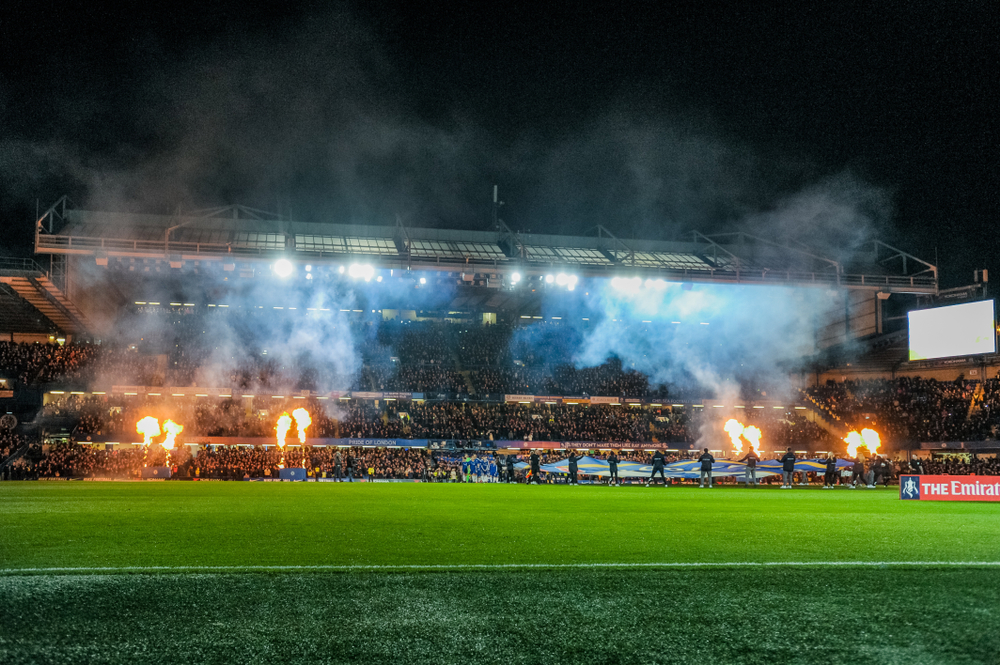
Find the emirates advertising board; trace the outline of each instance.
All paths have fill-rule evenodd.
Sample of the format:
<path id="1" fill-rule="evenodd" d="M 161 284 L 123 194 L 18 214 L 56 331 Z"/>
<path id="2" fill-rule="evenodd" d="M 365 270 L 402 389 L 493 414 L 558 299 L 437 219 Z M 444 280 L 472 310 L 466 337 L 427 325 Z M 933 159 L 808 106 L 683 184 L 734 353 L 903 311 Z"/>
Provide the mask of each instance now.
<path id="1" fill-rule="evenodd" d="M 942 501 L 1000 501 L 1000 476 L 902 475 L 900 479 L 900 499 L 905 500 Z"/>

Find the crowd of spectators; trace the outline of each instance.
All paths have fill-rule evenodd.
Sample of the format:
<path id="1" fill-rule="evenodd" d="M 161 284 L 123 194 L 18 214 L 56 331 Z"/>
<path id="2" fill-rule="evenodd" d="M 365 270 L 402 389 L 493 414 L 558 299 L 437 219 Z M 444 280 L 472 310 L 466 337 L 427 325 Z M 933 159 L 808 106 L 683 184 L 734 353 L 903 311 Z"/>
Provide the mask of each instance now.
<path id="1" fill-rule="evenodd" d="M 894 379 L 879 379 L 833 382 L 811 389 L 809 394 L 822 410 L 851 429 L 871 427 L 895 442 L 990 440 L 996 438 L 1000 424 L 1000 379 L 990 379 L 982 383 L 962 379 L 946 382 L 916 377 L 903 377 Z"/>
<path id="2" fill-rule="evenodd" d="M 106 478 L 133 479 L 141 477 L 143 467 L 170 466 L 174 478 L 224 479 L 232 480 L 278 478 L 280 467 L 306 468 L 312 477 L 333 477 L 335 470 L 335 455 L 340 451 L 342 476 L 371 480 L 396 479 L 445 480 L 457 466 L 445 461 L 436 461 L 427 449 L 387 448 L 341 448 L 288 446 L 283 451 L 276 446 L 217 446 L 200 447 L 193 456 L 185 445 L 168 452 L 158 445 L 107 450 L 100 447 L 71 443 L 63 443 L 50 446 L 35 446 L 32 452 L 6 470 L 0 477 L 8 479 L 61 478 Z"/>
<path id="3" fill-rule="evenodd" d="M 95 345 L 18 343 L 12 342 L 0 342 L 0 368 L 6 377 L 21 385 L 27 385 L 56 379 L 70 381 L 84 380 L 87 367 L 100 355 L 100 347 Z"/>
<path id="4" fill-rule="evenodd" d="M 251 333 L 259 312 L 237 310 L 226 314 L 192 315 L 190 308 L 155 308 L 147 315 L 161 317 L 154 323 L 135 324 L 136 339 L 125 342 L 42 344 L 0 343 L 0 375 L 24 386 L 54 383 L 80 385 L 99 383 L 103 389 L 111 385 L 181 386 L 201 385 L 246 390 L 347 390 L 467 394 L 477 395 L 515 393 L 641 397 L 667 394 L 663 386 L 651 387 L 647 376 L 613 358 L 595 367 L 575 368 L 567 340 L 575 333 L 545 321 L 526 326 L 508 324 L 476 325 L 422 321 L 361 321 L 341 324 L 360 361 L 356 372 L 342 376 L 343 367 L 333 367 L 299 351 L 287 354 L 280 348 L 259 348 Z M 225 327 L 211 317 L 227 316 Z M 241 338 L 224 339 L 224 334 Z"/>
<path id="5" fill-rule="evenodd" d="M 170 396 L 66 395 L 48 402 L 41 412 L 42 422 L 61 423 L 78 441 L 111 437 L 117 440 L 136 438 L 136 422 L 149 415 L 162 423 L 169 419 L 184 426 L 182 437 L 273 437 L 278 416 L 302 407 L 312 416 L 306 436 L 320 438 L 507 440 L 607 442 L 655 442 L 687 445 L 702 441 L 713 446 L 729 443 L 722 424 L 731 414 L 712 409 L 614 405 L 546 404 L 542 403 L 380 400 L 323 401 L 315 399 L 174 398 Z M 833 440 L 829 433 L 790 408 L 780 412 L 750 410 L 742 419 L 761 428 L 766 447 L 775 449 L 791 446 L 823 449 Z"/>
<path id="6" fill-rule="evenodd" d="M 24 437 L 20 435 L 13 430 L 8 429 L 0 430 L 0 464 L 5 460 L 25 443 Z"/>

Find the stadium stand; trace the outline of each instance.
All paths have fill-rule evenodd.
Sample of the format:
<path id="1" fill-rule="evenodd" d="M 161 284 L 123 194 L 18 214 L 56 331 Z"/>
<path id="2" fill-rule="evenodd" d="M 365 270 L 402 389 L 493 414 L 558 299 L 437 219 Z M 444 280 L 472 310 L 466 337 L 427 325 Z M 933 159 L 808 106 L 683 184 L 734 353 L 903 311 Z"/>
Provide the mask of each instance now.
<path id="1" fill-rule="evenodd" d="M 706 423 L 719 419 L 713 414 L 704 414 L 704 409 L 621 405 L 520 404 L 515 402 L 407 401 L 380 401 L 353 400 L 330 407 L 314 399 L 284 400 L 267 399 L 264 405 L 250 409 L 236 399 L 97 396 L 63 395 L 51 400 L 41 409 L 40 422 L 68 421 L 74 437 L 81 441 L 89 437 L 125 439 L 135 438 L 135 423 L 148 414 L 182 423 L 187 436 L 231 437 L 271 437 L 277 417 L 298 407 L 307 408 L 313 417 L 308 436 L 321 438 L 503 440 L 606 442 L 658 442 L 666 444 L 691 444 L 698 440 Z M 768 411 L 763 415 L 749 414 L 748 423 L 761 427 L 768 445 L 812 447 L 831 444 L 830 434 L 794 410 Z"/>
<path id="2" fill-rule="evenodd" d="M 963 380 L 940 382 L 933 379 L 903 377 L 891 380 L 880 379 L 832 383 L 812 389 L 808 392 L 822 409 L 851 428 L 857 429 L 875 424 L 878 430 L 899 441 L 938 441 L 991 440 L 996 438 L 1000 424 L 1000 380 L 994 378 L 982 383 Z"/>

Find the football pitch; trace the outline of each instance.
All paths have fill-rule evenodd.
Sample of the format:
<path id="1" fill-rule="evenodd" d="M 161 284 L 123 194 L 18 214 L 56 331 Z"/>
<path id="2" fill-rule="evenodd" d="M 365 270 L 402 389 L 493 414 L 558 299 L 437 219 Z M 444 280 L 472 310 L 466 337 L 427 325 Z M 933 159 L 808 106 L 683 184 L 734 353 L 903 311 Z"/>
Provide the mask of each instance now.
<path id="1" fill-rule="evenodd" d="M 0 662 L 297 662 L 900 663 L 1000 663 L 1000 508 L 994 503 L 900 502 L 897 488 L 869 490 L 595 487 L 501 485 L 164 482 L 130 483 L 0 482 Z"/>

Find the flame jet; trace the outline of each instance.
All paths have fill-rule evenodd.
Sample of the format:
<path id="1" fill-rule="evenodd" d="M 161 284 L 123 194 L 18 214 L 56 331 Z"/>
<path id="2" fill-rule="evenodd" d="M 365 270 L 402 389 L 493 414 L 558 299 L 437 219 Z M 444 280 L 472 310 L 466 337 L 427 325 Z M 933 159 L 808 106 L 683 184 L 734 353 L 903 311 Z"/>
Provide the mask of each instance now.
<path id="1" fill-rule="evenodd" d="M 306 438 L 306 430 L 312 422 L 310 415 L 306 409 L 302 408 L 297 408 L 292 412 L 298 431 L 298 436 L 300 443 L 305 444 Z"/>
<path id="2" fill-rule="evenodd" d="M 729 435 L 731 439 L 737 455 L 741 454 L 743 449 L 743 444 L 740 438 L 741 434 L 744 434 L 745 430 L 744 426 L 738 421 L 735 419 L 729 419 L 726 423 L 724 429 Z"/>
<path id="3" fill-rule="evenodd" d="M 849 457 L 856 458 L 859 447 L 866 447 L 872 455 L 876 454 L 881 444 L 880 435 L 872 429 L 865 428 L 859 433 L 856 431 L 850 431 L 844 440 L 848 443 L 847 452 Z"/>
<path id="4" fill-rule="evenodd" d="M 755 453 L 760 457 L 760 441 L 762 433 L 758 427 L 754 426 L 749 426 L 744 428 L 742 433 L 743 437 L 749 441 Z"/>
<path id="5" fill-rule="evenodd" d="M 158 420 L 151 416 L 147 416 L 138 421 L 136 427 L 136 431 L 144 436 L 143 446 L 149 446 L 152 442 L 153 437 L 158 436 L 161 432 Z"/>
<path id="6" fill-rule="evenodd" d="M 283 413 L 278 419 L 276 426 L 277 438 L 277 446 L 283 450 L 285 443 L 285 439 L 292 424 L 292 419 L 287 413 Z"/>
<path id="7" fill-rule="evenodd" d="M 161 444 L 163 448 L 169 451 L 174 449 L 177 435 L 181 433 L 184 429 L 184 427 L 168 419 L 164 424 L 163 429 L 166 433 L 166 437 L 163 443 Z"/>

